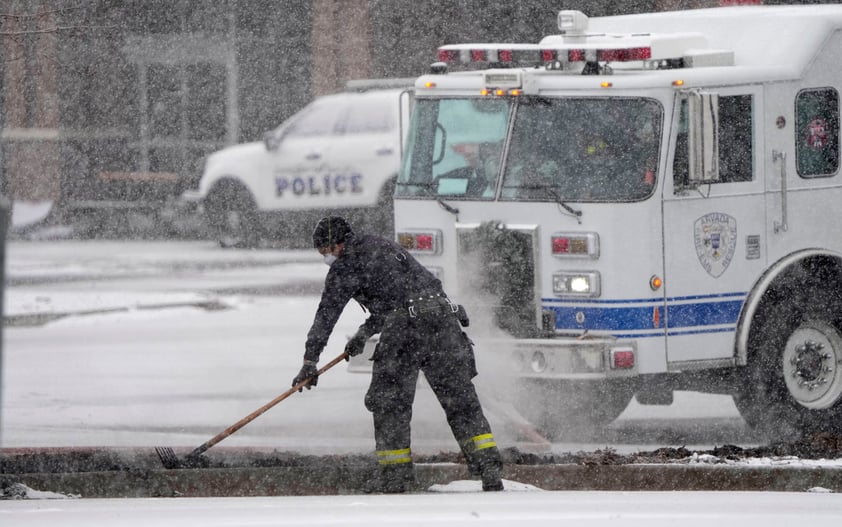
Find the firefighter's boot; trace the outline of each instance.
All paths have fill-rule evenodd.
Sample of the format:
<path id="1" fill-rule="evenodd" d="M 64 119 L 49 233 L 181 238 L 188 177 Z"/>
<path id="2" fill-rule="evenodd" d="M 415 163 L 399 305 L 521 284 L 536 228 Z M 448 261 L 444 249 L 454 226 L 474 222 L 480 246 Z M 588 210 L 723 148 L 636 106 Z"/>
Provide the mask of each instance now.
<path id="1" fill-rule="evenodd" d="M 482 474 L 482 470 L 479 464 L 479 459 L 478 461 L 477 456 L 473 455 L 473 452 L 469 451 L 466 446 L 469 443 L 464 443 L 460 445 L 463 454 L 465 458 L 468 470 L 470 475 L 475 478 L 479 478 Z"/>
<path id="2" fill-rule="evenodd" d="M 469 470 L 473 476 L 480 476 L 482 481 L 482 487 L 484 491 L 503 491 L 502 473 L 503 465 L 501 456 L 491 433 L 475 436 L 462 444 L 462 449 L 466 456 Z"/>
<path id="3" fill-rule="evenodd" d="M 398 450 L 377 452 L 379 466 L 378 475 L 365 486 L 364 493 L 377 493 L 390 494 L 403 493 L 411 490 L 415 477 L 414 465 L 411 460 L 410 448 Z"/>
<path id="4" fill-rule="evenodd" d="M 488 466 L 483 470 L 481 477 L 482 481 L 482 487 L 483 491 L 500 491 L 504 490 L 502 479 L 502 464 L 498 464 L 500 465 Z"/>

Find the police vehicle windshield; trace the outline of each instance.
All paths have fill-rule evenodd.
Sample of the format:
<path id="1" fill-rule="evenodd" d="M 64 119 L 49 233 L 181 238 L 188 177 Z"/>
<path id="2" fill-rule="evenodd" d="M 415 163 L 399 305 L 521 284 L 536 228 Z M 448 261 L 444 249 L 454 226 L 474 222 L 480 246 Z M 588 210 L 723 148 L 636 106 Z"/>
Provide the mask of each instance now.
<path id="1" fill-rule="evenodd" d="M 662 106 L 656 101 L 642 98 L 553 98 L 524 97 L 516 99 L 461 99 L 417 100 L 405 159 L 396 190 L 396 197 L 416 197 L 483 200 L 592 202 L 609 201 L 634 201 L 644 199 L 654 192 L 663 116 Z"/>

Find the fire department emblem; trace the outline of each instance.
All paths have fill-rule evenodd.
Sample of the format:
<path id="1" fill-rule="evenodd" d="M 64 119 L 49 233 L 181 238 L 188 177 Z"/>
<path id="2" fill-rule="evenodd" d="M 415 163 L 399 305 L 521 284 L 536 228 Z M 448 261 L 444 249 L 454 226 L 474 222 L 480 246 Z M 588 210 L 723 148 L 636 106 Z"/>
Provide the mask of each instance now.
<path id="1" fill-rule="evenodd" d="M 826 146 L 828 142 L 827 132 L 828 128 L 826 121 L 820 118 L 816 118 L 809 122 L 807 126 L 806 142 L 809 147 L 818 150 Z"/>
<path id="2" fill-rule="evenodd" d="M 729 265 L 735 252 L 737 240 L 737 224 L 735 218 L 723 213 L 709 213 L 696 220 L 694 227 L 694 237 L 696 250 L 700 263 L 707 273 L 716 278 L 723 274 Z"/>

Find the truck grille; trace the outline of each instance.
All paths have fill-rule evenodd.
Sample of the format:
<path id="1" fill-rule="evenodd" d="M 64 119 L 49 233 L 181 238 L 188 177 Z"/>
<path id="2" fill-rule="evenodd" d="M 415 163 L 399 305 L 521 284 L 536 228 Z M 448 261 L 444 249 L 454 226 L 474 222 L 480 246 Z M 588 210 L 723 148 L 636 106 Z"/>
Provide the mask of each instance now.
<path id="1" fill-rule="evenodd" d="M 469 298 L 480 304 L 484 304 L 490 307 L 496 325 L 516 337 L 523 338 L 541 336 L 536 320 L 539 312 L 540 298 L 537 294 L 537 278 L 535 272 L 537 228 L 511 228 L 493 221 L 482 224 L 457 228 L 459 258 L 458 277 L 460 298 Z"/>

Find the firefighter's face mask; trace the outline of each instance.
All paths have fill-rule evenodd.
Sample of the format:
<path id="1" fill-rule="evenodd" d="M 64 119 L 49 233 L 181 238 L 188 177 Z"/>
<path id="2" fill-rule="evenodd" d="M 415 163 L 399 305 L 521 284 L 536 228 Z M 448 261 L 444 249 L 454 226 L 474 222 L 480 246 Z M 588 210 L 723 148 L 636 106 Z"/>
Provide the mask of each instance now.
<path id="1" fill-rule="evenodd" d="M 340 251 L 340 247 L 336 245 L 333 246 L 320 248 L 319 252 L 323 257 L 324 261 L 326 265 L 331 266 L 337 259 Z"/>

